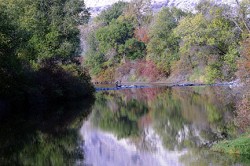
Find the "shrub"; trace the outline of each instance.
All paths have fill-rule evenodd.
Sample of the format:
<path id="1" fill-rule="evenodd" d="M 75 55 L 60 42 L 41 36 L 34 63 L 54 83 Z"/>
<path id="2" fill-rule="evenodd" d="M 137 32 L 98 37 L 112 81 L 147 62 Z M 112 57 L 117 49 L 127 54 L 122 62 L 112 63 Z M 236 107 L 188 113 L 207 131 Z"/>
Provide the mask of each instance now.
<path id="1" fill-rule="evenodd" d="M 247 94 L 237 103 L 237 107 L 235 108 L 237 108 L 236 113 L 237 115 L 235 119 L 235 124 L 239 127 L 241 128 L 239 129 L 245 130 L 250 129 L 250 93 L 248 94 Z"/>
<path id="2" fill-rule="evenodd" d="M 206 82 L 209 83 L 213 83 L 219 79 L 223 78 L 222 77 L 221 69 L 219 68 L 221 68 L 221 64 L 217 63 L 213 63 L 213 64 L 208 65 L 205 70 L 206 70 Z"/>
<path id="3" fill-rule="evenodd" d="M 197 68 L 199 67 L 195 68 L 194 67 L 193 72 L 188 79 L 188 81 L 197 82 L 203 83 L 205 79 L 204 73 L 204 69 L 202 68 Z"/>
<path id="4" fill-rule="evenodd" d="M 97 80 L 102 81 L 114 81 L 115 79 L 115 68 L 113 67 L 109 67 L 106 69 L 101 71 L 97 76 Z"/>
<path id="5" fill-rule="evenodd" d="M 142 60 L 138 62 L 137 69 L 137 74 L 140 76 L 147 78 L 151 81 L 155 81 L 160 78 L 161 74 L 157 67 L 153 61 L 148 61 Z"/>
<path id="6" fill-rule="evenodd" d="M 248 85 L 250 82 L 250 38 L 247 38 L 246 40 L 242 42 L 242 50 L 240 59 L 238 61 L 238 69 L 237 76 L 247 83 Z"/>
<path id="7" fill-rule="evenodd" d="M 223 68 L 224 75 L 229 79 L 233 77 L 235 77 L 235 73 L 237 70 L 237 63 L 236 63 L 238 56 L 239 58 L 239 53 L 238 49 L 231 46 L 230 46 L 228 51 L 224 57 L 224 63 L 225 61 Z"/>
<path id="8" fill-rule="evenodd" d="M 130 70 L 135 67 L 135 64 L 130 61 L 127 62 L 122 64 L 121 64 L 117 70 L 118 73 L 120 77 L 121 77 L 130 73 Z"/>

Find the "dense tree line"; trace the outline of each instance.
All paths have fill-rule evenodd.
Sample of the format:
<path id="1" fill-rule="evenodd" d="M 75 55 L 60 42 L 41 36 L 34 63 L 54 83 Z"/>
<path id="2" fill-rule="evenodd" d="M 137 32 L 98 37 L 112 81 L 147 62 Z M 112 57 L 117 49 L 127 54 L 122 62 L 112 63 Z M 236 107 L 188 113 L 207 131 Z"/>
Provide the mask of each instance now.
<path id="1" fill-rule="evenodd" d="M 85 69 L 82 68 L 76 58 L 80 53 L 79 47 L 80 43 L 78 25 L 87 23 L 90 15 L 83 2 L 79 0 L 39 0 L 35 1 L 29 0 L 12 0 L 8 1 L 0 0 L 0 79 L 0 97 L 4 99 L 10 99 L 27 100 L 34 99 L 50 101 L 51 100 L 71 99 L 81 96 L 86 96 L 91 94 L 93 89 L 90 83 L 90 77 Z"/>
<path id="2" fill-rule="evenodd" d="M 150 1 L 144 0 L 137 0 L 130 3 L 120 2 L 116 3 L 112 6 L 104 11 L 88 25 L 92 28 L 87 39 L 89 48 L 85 55 L 84 63 L 89 69 L 94 79 L 107 80 L 121 79 L 119 71 L 123 71 L 124 63 L 140 63 L 142 59 L 147 63 L 153 63 L 156 65 L 158 72 L 151 72 L 160 75 L 153 78 L 163 79 L 173 75 L 184 75 L 186 81 L 206 82 L 211 83 L 213 82 L 234 80 L 238 76 L 237 72 L 249 79 L 249 73 L 244 69 L 239 69 L 239 63 L 248 68 L 249 61 L 246 57 L 243 50 L 248 48 L 247 43 L 248 43 L 250 22 L 249 17 L 249 1 L 245 0 L 240 1 L 235 1 L 235 6 L 231 6 L 224 4 L 219 4 L 211 0 L 202 1 L 196 6 L 194 14 L 180 9 L 164 7 L 157 13 L 153 13 L 150 5 Z M 137 71 L 140 70 L 134 67 L 135 72 L 129 71 L 125 74 L 139 78 L 144 74 Z"/>

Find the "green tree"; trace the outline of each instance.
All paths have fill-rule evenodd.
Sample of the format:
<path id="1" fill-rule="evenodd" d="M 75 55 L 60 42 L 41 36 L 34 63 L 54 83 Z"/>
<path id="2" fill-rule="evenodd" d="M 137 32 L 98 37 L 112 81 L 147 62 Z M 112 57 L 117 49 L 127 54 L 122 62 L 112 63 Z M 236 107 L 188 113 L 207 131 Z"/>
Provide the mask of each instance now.
<path id="1" fill-rule="evenodd" d="M 88 51 L 90 52 L 87 52 L 85 56 L 87 56 L 84 58 L 86 58 L 84 62 L 84 65 L 88 68 L 90 69 L 90 74 L 93 75 L 99 75 L 97 74 L 101 73 L 102 69 L 103 69 L 105 60 L 104 55 L 98 52 Z"/>
<path id="2" fill-rule="evenodd" d="M 77 0 L 70 1 L 58 0 L 39 0 L 34 2 L 30 0 L 26 0 L 6 1 L 0 0 L 1 17 L 0 32 L 0 66 L 1 84 L 0 95 L 4 97 L 9 97 L 19 99 L 24 98 L 26 99 L 33 95 L 40 95 L 49 99 L 61 99 L 65 96 L 65 100 L 80 95 L 90 95 L 93 91 L 87 72 L 80 67 L 74 58 L 79 52 L 79 42 L 80 44 L 78 25 L 87 21 L 90 16 L 84 5 L 83 1 Z"/>
<path id="3" fill-rule="evenodd" d="M 123 14 L 125 8 L 127 7 L 128 3 L 120 1 L 116 3 L 115 3 L 109 8 L 101 12 L 99 16 L 98 15 L 97 20 L 101 21 L 106 24 L 109 24 L 114 18 L 114 20 L 116 19 Z"/>
<path id="4" fill-rule="evenodd" d="M 128 22 L 122 22 L 118 20 L 113 20 L 109 25 L 98 29 L 96 32 L 96 38 L 98 42 L 98 47 L 100 52 L 105 55 L 107 60 L 112 60 L 113 56 L 109 57 L 109 54 L 113 51 L 116 56 L 114 57 L 117 59 L 125 58 L 132 59 L 132 60 L 144 57 L 145 53 L 145 45 L 144 43 L 139 41 L 133 37 L 134 33 L 134 29 L 132 24 Z"/>
<path id="5" fill-rule="evenodd" d="M 78 54 L 80 49 L 77 49 L 79 45 L 79 36 L 78 38 L 79 31 L 76 25 L 86 22 L 88 19 L 89 15 L 82 1 L 77 0 L 69 1 L 55 0 L 51 1 L 47 0 L 39 0 L 35 2 L 30 0 L 19 0 L 13 4 L 24 8 L 21 10 L 17 10 L 19 15 L 16 19 L 19 26 L 20 24 L 20 29 L 27 31 L 28 40 L 27 45 L 31 47 L 33 50 L 32 54 L 36 55 L 31 59 L 26 55 L 28 61 L 30 60 L 39 61 L 43 59 L 49 58 L 68 59 Z M 13 9 L 13 6 L 8 8 Z"/>
<path id="6" fill-rule="evenodd" d="M 0 79 L 1 77 L 0 86 L 0 97 L 7 96 L 11 95 L 19 86 L 20 81 L 20 77 L 19 76 L 22 70 L 22 67 L 20 62 L 17 57 L 17 53 L 16 53 L 20 45 L 21 40 L 19 39 L 20 35 L 18 30 L 15 26 L 15 25 L 12 21 L 7 12 L 5 12 L 5 7 L 1 2 L 0 4 L 0 56 Z"/>
<path id="7" fill-rule="evenodd" d="M 199 13 L 194 16 L 188 16 L 181 20 L 177 28 L 175 28 L 174 32 L 177 36 L 181 38 L 182 44 L 180 50 L 182 57 L 183 61 L 185 61 L 187 65 L 191 66 L 192 68 L 197 67 L 201 65 L 210 66 L 206 68 L 207 76 L 209 82 L 213 81 L 217 79 L 221 79 L 223 75 L 222 70 L 224 64 L 224 60 L 229 61 L 229 56 L 231 56 L 230 58 L 236 60 L 238 53 L 232 53 L 237 47 L 239 40 L 234 32 L 234 28 L 231 21 L 225 17 L 223 17 L 223 8 L 216 5 L 210 4 L 210 8 L 206 8 L 202 13 Z M 231 64 L 229 72 L 234 70 Z M 199 7 L 203 10 L 202 6 Z M 226 56 L 228 58 L 223 58 Z"/>
<path id="8" fill-rule="evenodd" d="M 147 46 L 147 54 L 148 52 L 147 58 L 154 61 L 157 65 L 159 69 L 160 69 L 167 75 L 169 75 L 171 71 L 171 63 L 178 60 L 179 58 L 178 52 L 179 50 L 179 40 L 173 32 L 173 29 L 177 27 L 180 18 L 186 15 L 186 13 L 185 13 L 179 9 L 173 8 L 172 9 L 168 8 L 163 8 L 157 15 L 149 32 L 149 38 L 150 38 L 149 42 Z"/>
<path id="9" fill-rule="evenodd" d="M 146 47 L 144 43 L 136 40 L 135 38 L 131 38 L 131 39 L 126 40 L 125 44 L 120 46 L 118 51 L 122 54 L 129 59 L 133 60 L 138 59 L 140 59 L 144 57 L 145 55 L 145 49 Z"/>
<path id="10" fill-rule="evenodd" d="M 96 35 L 96 37 L 99 43 L 99 47 L 101 52 L 103 53 L 107 53 L 108 50 L 114 48 L 118 53 L 118 46 L 124 44 L 125 44 L 126 40 L 132 37 L 133 33 L 133 29 L 132 25 L 126 22 L 121 22 L 113 20 L 109 25 L 101 28 L 97 30 Z"/>

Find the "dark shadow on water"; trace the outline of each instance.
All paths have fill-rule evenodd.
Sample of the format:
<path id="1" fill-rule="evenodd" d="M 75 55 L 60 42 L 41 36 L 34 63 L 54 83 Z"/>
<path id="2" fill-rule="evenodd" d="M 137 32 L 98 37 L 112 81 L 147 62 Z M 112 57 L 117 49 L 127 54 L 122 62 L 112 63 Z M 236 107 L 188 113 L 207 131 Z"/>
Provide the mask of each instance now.
<path id="1" fill-rule="evenodd" d="M 81 140 L 78 131 L 82 124 L 84 119 L 89 115 L 91 109 L 90 109 L 94 101 L 93 99 L 87 99 L 87 100 L 65 103 L 49 105 L 38 105 L 30 107 L 16 107 L 12 104 L 11 108 L 6 109 L 1 108 L 0 121 L 0 165 L 71 165 L 77 161 L 84 159 L 83 152 L 79 150 L 79 145 L 81 144 Z"/>

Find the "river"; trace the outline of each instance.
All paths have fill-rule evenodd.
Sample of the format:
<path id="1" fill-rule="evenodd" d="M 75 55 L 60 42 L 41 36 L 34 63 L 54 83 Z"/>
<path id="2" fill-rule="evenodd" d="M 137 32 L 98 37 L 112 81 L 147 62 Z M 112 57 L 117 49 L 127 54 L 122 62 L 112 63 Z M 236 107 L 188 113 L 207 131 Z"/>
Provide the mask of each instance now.
<path id="1" fill-rule="evenodd" d="M 246 157 L 222 154 L 210 151 L 209 147 L 220 140 L 237 137 L 236 136 L 242 132 L 234 125 L 235 96 L 230 93 L 230 87 L 215 86 L 213 87 L 175 87 L 171 88 L 163 87 L 156 87 L 137 89 L 130 89 L 103 91 L 98 91 L 94 102 L 85 101 L 64 105 L 42 108 L 44 109 L 31 108 L 23 114 L 21 111 L 15 111 L 6 115 L 1 115 L 0 138 L 1 147 L 0 154 L 0 165 L 76 165 L 99 166 L 175 166 L 214 165 L 218 166 L 231 165 L 243 166 L 250 164 L 250 158 Z"/>

